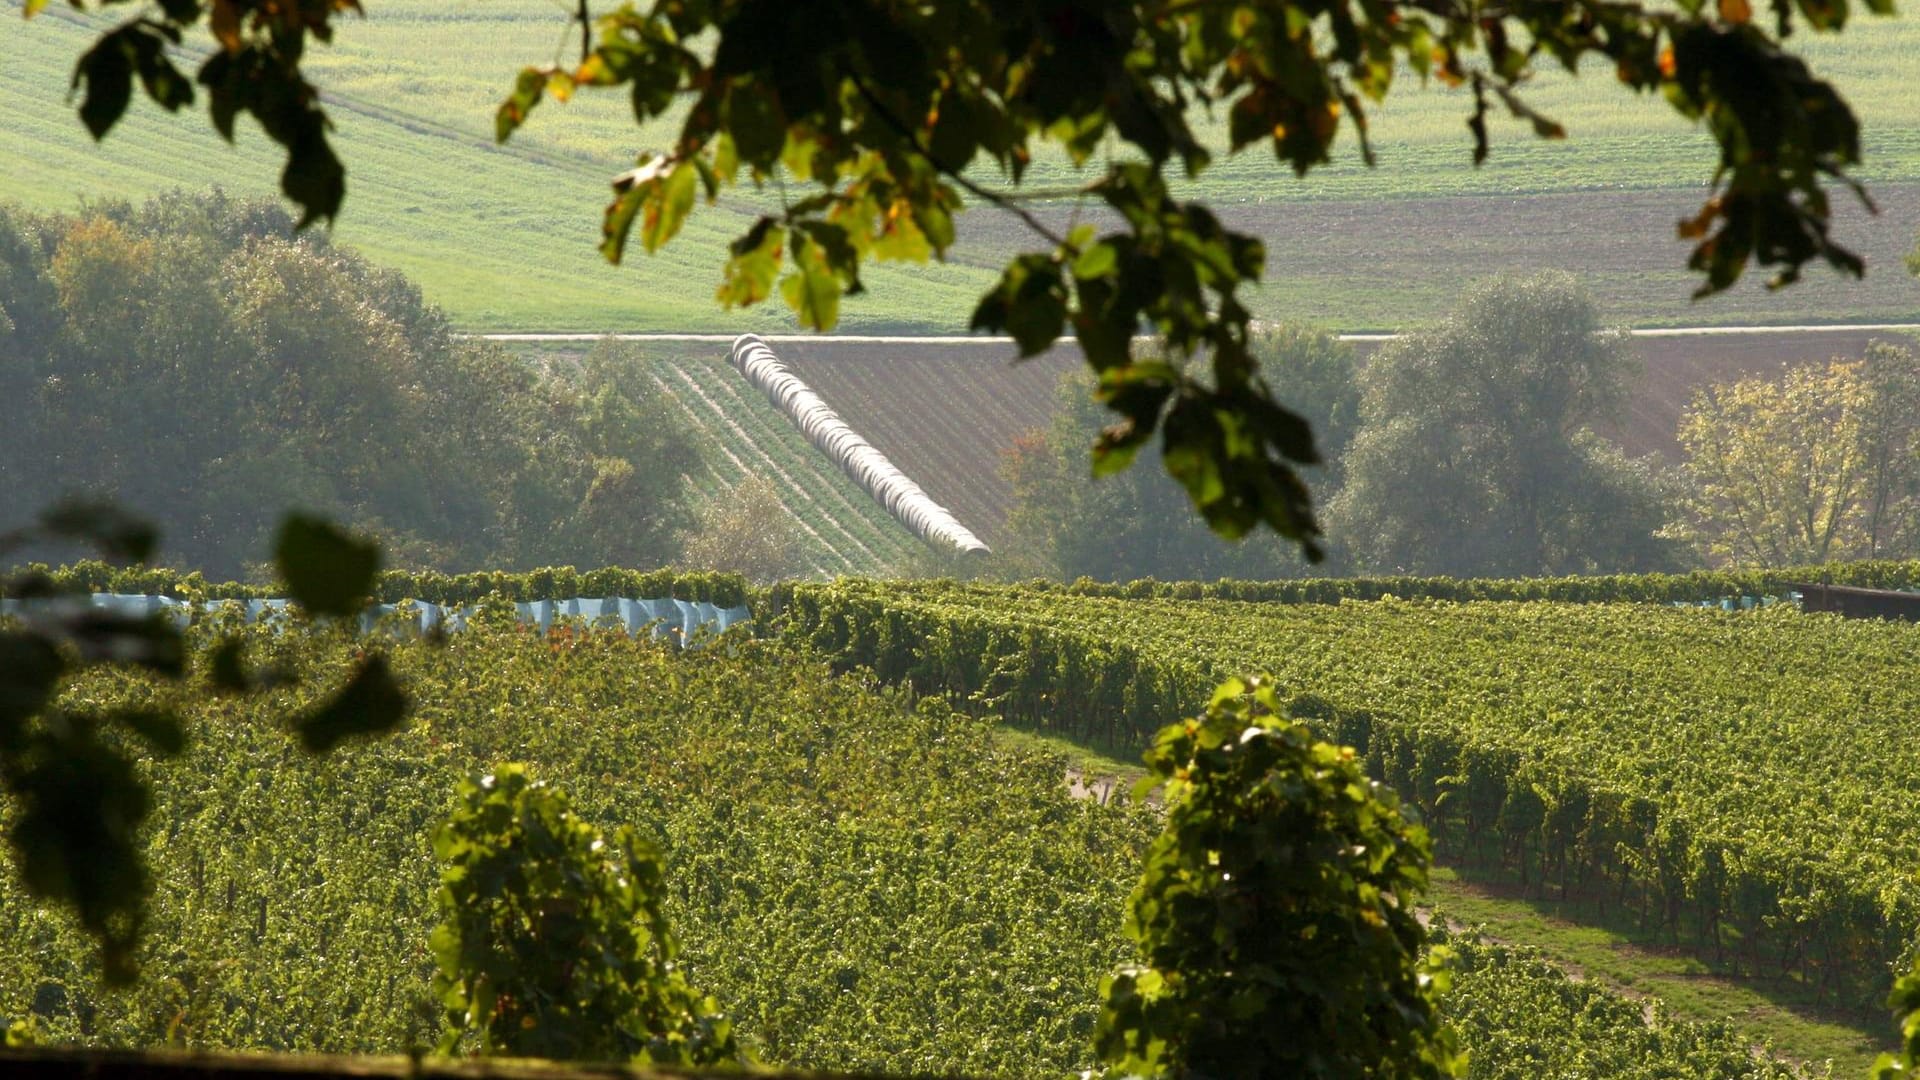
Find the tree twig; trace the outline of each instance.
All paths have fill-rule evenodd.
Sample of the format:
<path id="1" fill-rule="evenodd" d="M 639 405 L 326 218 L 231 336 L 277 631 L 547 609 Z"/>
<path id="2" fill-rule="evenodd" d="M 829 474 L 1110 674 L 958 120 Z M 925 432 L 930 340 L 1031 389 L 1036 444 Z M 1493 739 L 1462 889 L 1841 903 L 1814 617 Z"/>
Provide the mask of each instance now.
<path id="1" fill-rule="evenodd" d="M 887 108 L 856 73 L 850 73 L 849 77 L 862 97 L 886 125 L 907 141 L 912 150 L 935 168 L 940 173 L 974 196 L 1017 217 L 1039 236 L 1075 255 L 1079 253 L 1077 248 L 1012 199 L 994 192 L 965 177 L 957 170 L 936 159 L 913 131 Z"/>

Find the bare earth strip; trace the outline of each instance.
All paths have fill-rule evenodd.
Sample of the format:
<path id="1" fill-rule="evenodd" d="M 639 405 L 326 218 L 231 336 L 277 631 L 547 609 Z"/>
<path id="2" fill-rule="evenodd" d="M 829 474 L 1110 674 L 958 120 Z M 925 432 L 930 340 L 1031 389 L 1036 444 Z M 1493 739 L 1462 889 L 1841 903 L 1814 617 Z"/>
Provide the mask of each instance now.
<path id="1" fill-rule="evenodd" d="M 1044 428 L 1051 416 L 1058 377 L 1082 363 L 1077 348 L 1068 343 L 1032 360 L 1015 363 L 1013 346 L 1007 339 L 868 335 L 783 335 L 769 338 L 779 355 L 857 430 L 991 545 L 1002 541 L 1012 491 L 999 472 L 1005 453 L 1016 438 Z M 1643 362 L 1623 415 L 1600 428 L 1633 456 L 1652 454 L 1667 462 L 1678 461 L 1677 429 L 1680 415 L 1696 388 L 1749 376 L 1777 374 L 1784 366 L 1857 355 L 1872 341 L 1912 342 L 1920 326 L 1895 322 L 1810 326 L 1665 328 L 1634 331 L 1634 345 Z M 489 336 L 505 341 L 554 342 L 597 338 L 599 334 L 525 333 Z M 1383 334 L 1343 334 L 1364 359 L 1392 337 Z M 617 335 L 649 341 L 732 340 L 726 335 L 631 335 Z"/>
<path id="2" fill-rule="evenodd" d="M 1920 286 L 1902 264 L 1920 232 L 1920 182 L 1874 184 L 1878 215 L 1866 213 L 1850 194 L 1834 192 L 1835 236 L 1866 259 L 1865 279 L 1844 278 L 1822 265 L 1808 267 L 1803 280 L 1784 292 L 1766 289 L 1767 272 L 1756 269 L 1730 291 L 1695 303 L 1690 297 L 1700 281 L 1684 267 L 1691 246 L 1676 239 L 1676 222 L 1697 210 L 1705 191 L 1691 187 L 1367 200 L 1272 199 L 1215 206 L 1226 225 L 1262 238 L 1268 252 L 1265 283 L 1247 295 L 1248 306 L 1260 318 L 1304 322 L 1345 331 L 1405 329 L 1451 310 L 1466 285 L 1491 275 L 1556 270 L 1573 273 L 1593 292 L 1608 322 L 1641 327 L 1920 321 Z M 1017 220 L 984 211 L 967 215 L 965 259 L 995 266 L 1016 252 L 1045 248 Z M 1040 212 L 1057 226 L 1068 221 L 1069 209 L 1057 207 Z M 1081 218 L 1100 219 L 1081 207 Z"/>
<path id="3" fill-rule="evenodd" d="M 1044 428 L 1050 418 L 1059 375 L 1081 364 L 1077 348 L 1067 344 L 1033 360 L 1014 364 L 1011 344 L 973 339 L 873 338 L 846 339 L 833 336 L 783 340 L 776 346 L 780 356 L 857 430 L 991 545 L 1002 541 L 1012 492 L 999 471 L 1005 454 L 1016 438 Z M 1857 355 L 1872 340 L 1911 341 L 1917 326 L 1857 326 L 1833 327 L 1669 330 L 1637 333 L 1633 342 L 1645 365 L 1631 389 L 1624 415 L 1600 428 L 1634 457 L 1652 454 L 1669 463 L 1679 459 L 1675 435 L 1681 412 L 1697 388 L 1750 375 L 1775 375 L 1786 365 Z M 1364 358 L 1385 343 L 1378 335 L 1353 335 L 1352 346 Z"/>
<path id="4" fill-rule="evenodd" d="M 1011 492 L 999 471 L 1002 456 L 1015 437 L 1047 424 L 1060 374 L 1079 365 L 1078 350 L 1060 349 L 1044 358 L 1013 365 L 1011 346 L 980 348 L 962 344 L 906 346 L 880 345 L 842 348 L 828 340 L 780 345 L 779 355 L 862 435 L 990 545 L 1001 543 Z"/>

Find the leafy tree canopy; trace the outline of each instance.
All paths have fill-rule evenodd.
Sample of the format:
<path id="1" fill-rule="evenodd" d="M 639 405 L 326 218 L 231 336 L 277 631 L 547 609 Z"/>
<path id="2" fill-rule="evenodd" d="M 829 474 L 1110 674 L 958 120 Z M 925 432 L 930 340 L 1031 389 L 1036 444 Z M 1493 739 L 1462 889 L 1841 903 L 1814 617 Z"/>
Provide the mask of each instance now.
<path id="1" fill-rule="evenodd" d="M 217 192 L 201 195 L 168 193 L 143 204 L 96 204 L 77 216 L 31 216 L 0 207 L 0 319 L 16 328 L 0 337 L 0 396 L 10 407 L 0 435 L 1 528 L 23 524 L 27 513 L 75 492 L 110 498 L 153 521 L 170 540 L 169 561 L 220 576 L 241 576 L 260 558 L 282 509 L 296 504 L 376 534 L 397 564 L 453 570 L 550 564 L 660 565 L 677 554 L 676 526 L 687 517 L 687 475 L 698 463 L 663 398 L 627 349 L 603 346 L 577 363 L 531 364 L 490 344 L 457 337 L 409 281 L 309 236 L 292 237 L 292 221 L 275 205 L 234 201 Z"/>
<path id="2" fill-rule="evenodd" d="M 1305 565 L 1286 542 L 1270 535 L 1247 536 L 1234 543 L 1222 542 L 1188 511 L 1181 485 L 1162 472 L 1140 469 L 1090 480 L 1084 448 L 1097 437 L 1105 419 L 1090 395 L 1093 377 L 1082 370 L 1062 378 L 1050 426 L 1019 440 L 1007 450 L 1002 469 L 1014 493 L 1008 528 L 1016 540 L 1002 558 L 1028 558 L 1023 570 L 1069 579 L 1190 581 L 1223 578 L 1270 578 L 1300 574 Z M 1291 327 L 1256 329 L 1251 348 L 1264 369 L 1287 390 L 1292 407 L 1310 422 L 1327 462 L 1305 473 L 1323 495 L 1338 484 L 1339 463 L 1358 421 L 1359 395 L 1353 350 L 1328 335 Z"/>
<path id="3" fill-rule="evenodd" d="M 1340 555 L 1362 571 L 1463 576 L 1522 576 L 1668 568 L 1673 555 L 1653 534 L 1664 524 L 1663 502 L 1649 472 L 1585 429 L 1618 407 L 1624 399 L 1624 379 L 1635 363 L 1624 335 L 1604 332 L 1592 303 L 1568 275 L 1492 281 L 1471 291 L 1461 309 L 1444 323 L 1394 341 L 1368 362 L 1362 372 L 1361 427 L 1345 459 L 1346 483 L 1329 508 L 1329 530 Z"/>
<path id="4" fill-rule="evenodd" d="M 735 241 L 717 299 L 734 306 L 780 294 L 807 326 L 830 328 L 867 259 L 922 259 L 946 253 L 967 199 L 1019 213 L 1045 246 L 1015 259 L 972 315 L 974 328 L 1009 332 L 1030 355 L 1071 329 L 1100 379 L 1100 398 L 1120 416 L 1095 445 L 1096 468 L 1118 470 L 1158 431 L 1167 463 L 1214 530 L 1238 536 L 1263 522 L 1317 554 L 1317 527 L 1296 468 L 1319 458 L 1304 420 L 1280 404 L 1252 358 L 1241 289 L 1260 280 L 1264 247 L 1174 190 L 1176 178 L 1200 176 L 1219 155 L 1261 146 L 1298 174 L 1325 162 L 1345 121 L 1368 159 L 1366 117 L 1402 73 L 1472 89 L 1473 158 L 1488 155 L 1487 113 L 1503 107 L 1549 138 L 1564 132 L 1522 96 L 1538 67 L 1600 61 L 1626 86 L 1703 123 L 1720 149 L 1701 212 L 1680 225 L 1704 294 L 1726 288 L 1756 263 L 1787 284 L 1811 261 L 1857 276 L 1862 261 L 1830 237 L 1829 183 L 1859 189 L 1847 172 L 1860 158 L 1859 126 L 1846 102 L 1783 45 L 1795 30 L 1839 31 L 1855 10 L 1850 0 L 1775 0 L 1761 13 L 1747 0 L 1685 0 L 1652 8 L 1629 0 L 1563 0 L 1492 7 L 1460 0 L 1289 0 L 1233 5 L 1171 0 L 954 0 L 914 5 L 893 0 L 661 0 L 612 8 L 578 0 L 579 62 L 525 68 L 497 112 L 497 137 L 506 140 L 541 102 L 588 89 L 625 91 L 642 126 L 684 105 L 679 131 L 614 180 L 601 250 L 618 262 L 635 232 L 648 252 L 670 242 L 698 201 L 741 179 L 781 182 L 782 204 Z M 282 186 L 308 222 L 333 219 L 345 199 L 345 169 L 327 141 L 328 120 L 301 63 L 309 41 L 326 41 L 359 0 L 164 0 L 105 33 L 75 67 L 80 120 L 103 137 L 128 107 L 135 84 L 169 111 L 191 105 L 204 90 L 213 125 L 229 139 L 242 112 L 288 149 Z M 1105 204 L 1109 226 L 1050 227 L 1014 194 L 1047 144 L 1098 174 L 1077 190 Z M 1134 354 L 1133 336 L 1144 327 L 1161 334 L 1179 356 L 1204 355 L 1206 371 Z M 203 27 L 215 44 L 193 77 L 177 68 L 167 48 Z M 1225 145 L 1209 145 L 1194 123 L 1201 114 L 1226 117 Z M 1893 0 L 1863 0 L 1868 11 L 1889 12 Z"/>
<path id="5" fill-rule="evenodd" d="M 1786 566 L 1833 559 L 1911 557 L 1920 539 L 1920 370 L 1910 348 L 1874 342 L 1859 359 L 1795 367 L 1776 380 L 1753 378 L 1698 390 L 1680 423 L 1679 439 L 1686 452 L 1688 531 L 1710 557 L 1744 566 Z"/>

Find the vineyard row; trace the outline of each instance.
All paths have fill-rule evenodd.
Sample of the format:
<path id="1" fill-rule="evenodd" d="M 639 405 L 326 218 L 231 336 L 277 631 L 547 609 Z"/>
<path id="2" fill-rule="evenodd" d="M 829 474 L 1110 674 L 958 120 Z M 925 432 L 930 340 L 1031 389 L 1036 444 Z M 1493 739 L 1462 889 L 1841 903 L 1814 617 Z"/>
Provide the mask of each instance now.
<path id="1" fill-rule="evenodd" d="M 1168 718 L 1193 713 L 1218 678 L 1238 670 L 1269 670 L 1295 691 L 1295 712 L 1365 754 L 1371 770 L 1421 810 L 1447 858 L 1495 860 L 1532 885 L 1638 912 L 1644 923 L 1746 972 L 1789 975 L 1837 1001 L 1876 1005 L 1919 928 L 1920 755 L 1908 750 L 1900 719 L 1920 712 L 1920 694 L 1904 676 L 1915 646 L 1914 628 L 1784 612 L 1727 613 L 1628 605 L 1382 603 L 1333 607 L 1104 599 L 1037 590 L 845 582 L 782 591 L 778 624 L 846 669 L 871 668 L 882 681 L 971 702 L 975 708 L 1086 742 L 1135 747 Z"/>

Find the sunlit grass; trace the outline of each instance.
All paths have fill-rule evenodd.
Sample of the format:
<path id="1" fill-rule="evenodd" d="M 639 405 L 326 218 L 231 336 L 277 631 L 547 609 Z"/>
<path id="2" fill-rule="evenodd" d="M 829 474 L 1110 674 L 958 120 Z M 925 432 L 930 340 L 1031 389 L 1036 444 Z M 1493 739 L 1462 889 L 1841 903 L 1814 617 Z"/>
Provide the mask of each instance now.
<path id="1" fill-rule="evenodd" d="M 713 300 L 726 243 L 779 194 L 738 190 L 693 215 L 682 237 L 653 257 L 635 251 L 624 268 L 609 267 L 595 250 L 608 179 L 672 137 L 673 118 L 637 129 L 623 93 L 582 93 L 566 105 L 546 103 L 504 149 L 492 143 L 493 112 L 514 71 L 524 64 L 569 60 L 578 53 L 563 6 L 548 0 L 375 0 L 365 21 L 348 19 L 331 46 L 314 48 L 308 64 L 328 95 L 349 174 L 349 200 L 335 238 L 408 273 L 466 329 L 788 330 L 793 320 L 779 303 L 726 313 Z M 1560 193 L 1698 189 L 1712 171 L 1710 142 L 1657 101 L 1639 100 L 1603 70 L 1575 78 L 1543 72 L 1530 100 L 1569 126 L 1569 141 L 1544 143 L 1504 115 L 1492 120 L 1493 155 L 1482 168 L 1469 167 L 1468 95 L 1406 80 L 1371 116 L 1379 169 L 1361 167 L 1350 131 L 1341 137 L 1333 164 L 1298 180 L 1259 146 L 1219 160 L 1188 190 L 1230 208 L 1344 200 L 1413 200 L 1455 195 L 1534 196 Z M 104 144 L 94 145 L 74 117 L 66 91 L 72 64 L 94 31 L 61 4 L 21 26 L 17 0 L 0 0 L 0 13 L 16 21 L 0 39 L 1 199 L 70 212 L 84 199 L 135 199 L 171 187 L 223 186 L 241 195 L 276 191 L 278 149 L 244 121 L 237 148 L 219 142 L 201 114 L 169 117 L 142 100 Z M 1304 318 L 1346 328 L 1406 325 L 1444 310 L 1462 272 L 1475 276 L 1550 259 L 1583 273 L 1582 251 L 1531 232 L 1514 237 L 1511 249 L 1455 254 L 1459 223 L 1439 218 L 1412 232 L 1361 215 L 1359 254 L 1299 262 L 1276 250 L 1269 285 L 1250 300 L 1262 318 Z M 1920 20 L 1862 19 L 1840 37 L 1806 36 L 1802 47 L 1816 69 L 1839 82 L 1866 124 L 1868 160 L 1861 177 L 1880 184 L 1920 180 Z M 948 264 L 869 267 L 869 293 L 843 305 L 845 329 L 958 332 L 1007 255 L 1041 245 L 980 213 L 967 219 Z M 1650 306 L 1650 282 L 1681 300 L 1692 286 L 1662 224 L 1629 268 L 1604 268 L 1594 286 L 1611 318 L 1627 322 L 1831 321 L 1848 315 L 1829 298 L 1795 293 L 1697 309 Z M 1071 186 L 1088 178 L 1044 153 L 1030 175 L 1041 186 Z M 1852 305 L 1878 319 L 1917 313 L 1920 302 L 1880 294 Z M 1879 256 L 1911 246 L 1911 224 L 1889 224 L 1904 235 Z"/>

